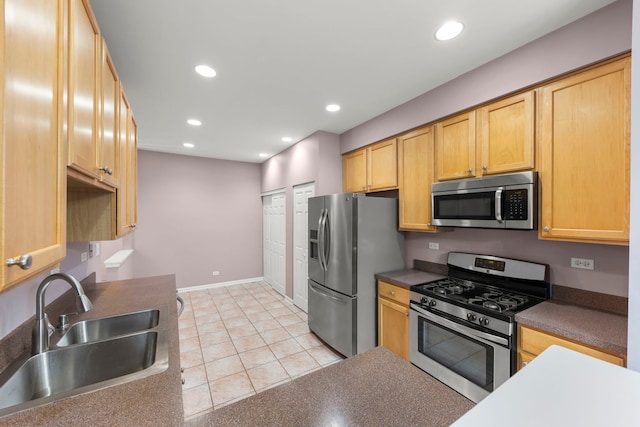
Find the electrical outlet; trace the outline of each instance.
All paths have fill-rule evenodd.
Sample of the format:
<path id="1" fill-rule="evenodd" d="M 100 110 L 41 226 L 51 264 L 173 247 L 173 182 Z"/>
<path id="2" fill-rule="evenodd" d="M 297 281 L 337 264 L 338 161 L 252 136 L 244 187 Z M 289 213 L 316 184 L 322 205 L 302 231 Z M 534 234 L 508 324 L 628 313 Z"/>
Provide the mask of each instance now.
<path id="1" fill-rule="evenodd" d="M 439 243 L 435 242 L 429 242 L 428 245 L 429 249 L 435 250 L 439 250 Z"/>
<path id="2" fill-rule="evenodd" d="M 213 271 L 212 275 L 215 276 L 217 276 L 221 273 L 218 271 Z"/>
<path id="3" fill-rule="evenodd" d="M 594 270 L 594 260 L 588 259 L 575 258 L 571 258 L 571 267 L 576 268 L 592 270 Z"/>
<path id="4" fill-rule="evenodd" d="M 88 253 L 86 252 L 82 252 L 81 255 L 81 262 L 86 262 L 88 258 Z"/>

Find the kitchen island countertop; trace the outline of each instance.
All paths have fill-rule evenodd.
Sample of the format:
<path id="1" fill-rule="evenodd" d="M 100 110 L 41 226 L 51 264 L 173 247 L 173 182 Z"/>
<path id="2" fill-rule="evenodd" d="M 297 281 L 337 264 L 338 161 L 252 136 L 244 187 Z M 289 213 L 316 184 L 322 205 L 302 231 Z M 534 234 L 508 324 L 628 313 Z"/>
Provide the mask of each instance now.
<path id="1" fill-rule="evenodd" d="M 365 353 L 360 354 L 243 400 L 188 421 L 184 425 L 192 427 L 217 425 L 224 426 L 327 426 L 331 425 L 388 426 L 400 426 L 419 425 L 435 427 L 449 425 L 473 407 L 474 403 L 384 348 L 378 347 Z"/>

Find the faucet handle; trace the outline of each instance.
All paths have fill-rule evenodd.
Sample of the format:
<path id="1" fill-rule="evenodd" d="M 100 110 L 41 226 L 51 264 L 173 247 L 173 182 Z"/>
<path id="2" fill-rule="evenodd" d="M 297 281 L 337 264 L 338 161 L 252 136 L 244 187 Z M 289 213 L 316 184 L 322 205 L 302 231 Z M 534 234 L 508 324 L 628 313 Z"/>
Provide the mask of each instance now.
<path id="1" fill-rule="evenodd" d="M 54 333 L 56 328 L 53 326 L 49 320 L 48 315 L 46 312 L 44 315 L 44 319 L 48 334 L 49 337 Z"/>
<path id="2" fill-rule="evenodd" d="M 61 331 L 65 331 L 69 326 L 69 317 L 74 315 L 78 315 L 78 313 L 76 312 L 71 312 L 73 313 L 69 313 L 61 314 L 59 317 L 59 328 Z"/>

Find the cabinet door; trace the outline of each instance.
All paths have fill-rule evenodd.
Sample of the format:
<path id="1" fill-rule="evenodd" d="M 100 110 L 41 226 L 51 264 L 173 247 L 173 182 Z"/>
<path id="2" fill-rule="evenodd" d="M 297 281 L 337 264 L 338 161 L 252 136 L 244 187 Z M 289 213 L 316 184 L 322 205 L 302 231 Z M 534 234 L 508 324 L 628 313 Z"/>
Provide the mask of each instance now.
<path id="1" fill-rule="evenodd" d="M 436 144 L 436 168 L 437 173 L 436 177 L 439 181 L 443 180 L 467 178 L 475 176 L 474 168 L 476 163 L 475 148 L 476 131 L 475 120 L 475 111 L 462 114 L 437 123 L 435 132 Z"/>
<path id="2" fill-rule="evenodd" d="M 97 124 L 97 80 L 99 31 L 93 13 L 87 0 L 69 0 L 69 22 L 68 47 L 69 63 L 68 88 L 68 114 L 69 166 L 86 174 L 91 178 L 99 178 Z"/>
<path id="3" fill-rule="evenodd" d="M 396 188 L 398 184 L 397 165 L 397 143 L 395 137 L 372 145 L 367 148 L 367 191 L 377 191 Z"/>
<path id="4" fill-rule="evenodd" d="M 437 231 L 436 227 L 431 227 L 431 185 L 434 177 L 433 128 L 429 126 L 404 135 L 398 138 L 399 193 L 399 228 L 403 230 L 426 231 Z"/>
<path id="5" fill-rule="evenodd" d="M 113 186 L 118 186 L 118 168 L 116 164 L 116 159 L 118 154 L 117 135 L 118 130 L 117 126 L 118 112 L 118 108 L 120 100 L 120 93 L 118 76 L 109 53 L 104 39 L 101 39 L 101 70 L 100 117 L 99 121 L 100 125 L 100 152 L 99 163 L 101 176 L 103 181 Z"/>
<path id="6" fill-rule="evenodd" d="M 479 148 L 479 162 L 475 169 L 482 175 L 487 175 L 533 169 L 534 165 L 534 91 L 528 91 L 488 105 L 478 110 L 478 135 L 477 144 Z"/>
<path id="7" fill-rule="evenodd" d="M 367 188 L 367 152 L 366 148 L 365 148 L 343 155 L 343 192 L 365 192 Z"/>
<path id="8" fill-rule="evenodd" d="M 629 244 L 630 146 L 630 57 L 621 59 L 584 71 L 543 87 L 540 91 L 540 104 L 539 173 L 541 192 L 541 213 L 539 232 L 540 238 L 583 241 L 616 244 Z"/>
<path id="9" fill-rule="evenodd" d="M 406 360 L 409 361 L 409 308 L 405 306 L 383 298 L 378 298 L 378 317 L 379 321 L 378 338 L 378 345 L 383 346 L 387 348 Z"/>
<path id="10" fill-rule="evenodd" d="M 127 98 L 120 84 L 119 128 L 118 134 L 119 146 L 119 162 L 120 180 L 121 184 L 117 190 L 117 223 L 118 237 L 130 232 L 135 228 L 137 219 L 137 125 L 133 117 Z"/>
<path id="11" fill-rule="evenodd" d="M 0 292 L 30 277 L 45 271 L 64 258 L 66 250 L 64 208 L 66 201 L 66 186 L 65 149 L 63 142 L 61 83 L 59 79 L 61 35 L 63 7 L 62 1 L 46 0 L 4 0 L 4 11 L 11 11 L 11 19 L 5 19 L 2 25 L 3 48 L 0 55 L 4 78 L 0 91 L 3 113 L 0 120 L 2 135 L 0 154 L 1 171 L 0 196 L 2 203 L 0 218 L 2 224 L 0 256 L 3 261 L 3 272 L 0 281 Z M 19 259 L 24 255 L 31 255 L 31 269 L 22 269 L 19 265 L 7 266 L 6 259 Z"/>

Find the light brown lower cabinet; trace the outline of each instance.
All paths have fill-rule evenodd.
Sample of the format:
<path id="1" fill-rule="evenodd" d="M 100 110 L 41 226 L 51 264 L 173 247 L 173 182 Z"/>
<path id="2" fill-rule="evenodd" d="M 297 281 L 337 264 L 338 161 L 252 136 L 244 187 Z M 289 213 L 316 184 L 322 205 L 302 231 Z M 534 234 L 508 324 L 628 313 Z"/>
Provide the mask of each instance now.
<path id="1" fill-rule="evenodd" d="M 408 289 L 382 281 L 378 281 L 378 345 L 385 347 L 409 362 L 409 306 L 410 292 Z"/>
<path id="2" fill-rule="evenodd" d="M 531 327 L 518 325 L 518 370 L 522 369 L 527 364 L 551 345 L 558 345 L 602 360 L 620 366 L 626 366 L 626 357 L 621 355 L 612 353 L 605 350 L 589 346 L 570 339 L 545 332 Z"/>

